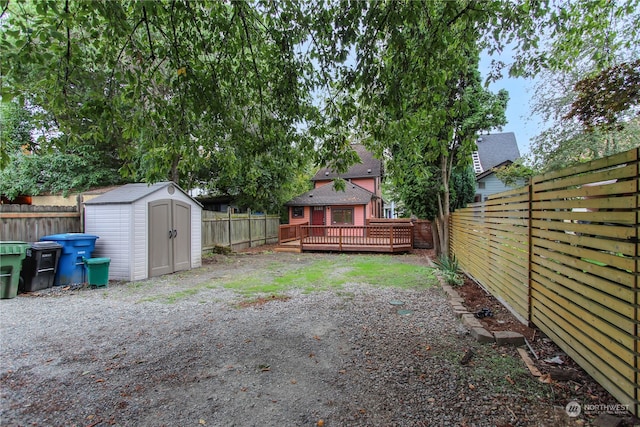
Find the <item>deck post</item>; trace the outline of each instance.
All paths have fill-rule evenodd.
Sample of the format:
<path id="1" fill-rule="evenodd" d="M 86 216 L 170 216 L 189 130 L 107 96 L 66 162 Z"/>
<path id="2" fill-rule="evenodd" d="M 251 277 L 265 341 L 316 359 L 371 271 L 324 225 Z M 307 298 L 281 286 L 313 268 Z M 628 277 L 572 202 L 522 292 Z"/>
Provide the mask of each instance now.
<path id="1" fill-rule="evenodd" d="M 343 227 L 339 227 L 339 250 L 342 251 L 342 233 Z"/>
<path id="2" fill-rule="evenodd" d="M 391 252 L 393 252 L 394 246 L 393 248 L 394 240 L 394 227 L 392 224 L 390 227 L 390 234 L 389 232 L 390 238 L 390 244 Z"/>

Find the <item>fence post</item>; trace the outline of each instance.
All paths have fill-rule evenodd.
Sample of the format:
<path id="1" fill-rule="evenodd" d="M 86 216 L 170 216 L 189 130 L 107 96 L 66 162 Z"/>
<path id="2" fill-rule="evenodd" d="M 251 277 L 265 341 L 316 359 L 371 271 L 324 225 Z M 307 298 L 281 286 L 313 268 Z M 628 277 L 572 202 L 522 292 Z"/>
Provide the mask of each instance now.
<path id="1" fill-rule="evenodd" d="M 640 195 L 636 193 L 636 204 L 635 208 L 636 212 L 635 239 L 636 246 L 635 251 L 636 264 L 635 287 L 635 375 L 635 407 L 633 412 L 635 416 L 639 416 L 640 412 L 640 383 L 640 338 L 640 310 L 640 274 L 639 276 L 640 269 Z M 636 154 L 636 182 L 635 189 L 640 192 L 640 148 L 638 148 Z"/>
<path id="2" fill-rule="evenodd" d="M 249 242 L 249 246 L 250 248 L 253 247 L 252 231 L 251 227 L 252 221 L 252 213 L 250 208 L 247 209 L 248 215 L 248 228 Z"/>
<path id="3" fill-rule="evenodd" d="M 232 210 L 231 206 L 228 206 L 228 231 L 229 248 L 232 248 L 232 219 L 231 210 Z"/>
<path id="4" fill-rule="evenodd" d="M 532 301 L 532 277 L 533 255 L 532 232 L 532 225 L 533 191 L 533 179 L 529 177 L 528 200 L 528 219 L 527 230 L 528 248 L 529 252 L 528 257 L 527 286 L 527 296 L 528 300 L 527 305 L 527 310 L 528 314 L 527 319 L 529 328 L 533 326 Z"/>

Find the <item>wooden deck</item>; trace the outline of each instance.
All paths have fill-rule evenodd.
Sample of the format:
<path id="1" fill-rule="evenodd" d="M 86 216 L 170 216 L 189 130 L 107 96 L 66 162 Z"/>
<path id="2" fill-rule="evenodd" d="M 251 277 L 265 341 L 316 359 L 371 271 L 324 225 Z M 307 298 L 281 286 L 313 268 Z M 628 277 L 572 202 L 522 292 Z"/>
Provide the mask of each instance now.
<path id="1" fill-rule="evenodd" d="M 373 252 L 394 253 L 411 251 L 413 247 L 413 224 L 391 224 L 360 226 L 313 226 L 305 225 L 280 225 L 279 247 L 275 250 L 285 252 L 321 251 L 344 252 Z"/>

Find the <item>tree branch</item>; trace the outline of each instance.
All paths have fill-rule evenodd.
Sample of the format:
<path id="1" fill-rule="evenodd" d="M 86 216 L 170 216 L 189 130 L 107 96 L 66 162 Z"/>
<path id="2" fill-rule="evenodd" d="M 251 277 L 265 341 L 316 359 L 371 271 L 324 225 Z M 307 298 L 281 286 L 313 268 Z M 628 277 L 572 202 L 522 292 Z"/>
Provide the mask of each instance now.
<path id="1" fill-rule="evenodd" d="M 71 58 L 71 37 L 70 28 L 68 22 L 66 24 L 67 42 L 67 46 L 65 57 L 66 57 L 64 85 L 63 86 L 63 93 L 66 97 L 67 93 L 66 84 L 68 82 L 70 73 L 69 66 Z M 68 17 L 70 12 L 69 5 L 69 0 L 65 0 L 65 6 L 64 10 Z"/>
<path id="2" fill-rule="evenodd" d="M 143 13 L 143 19 L 145 23 L 146 30 L 151 53 L 150 59 L 153 61 L 155 60 L 155 55 L 154 50 L 153 43 L 150 31 L 146 8 L 143 3 L 142 9 Z"/>
<path id="3" fill-rule="evenodd" d="M 246 19 L 243 9 L 239 9 L 239 15 L 241 19 L 243 26 L 249 49 L 255 74 L 258 87 L 260 102 L 260 133 L 264 140 L 262 133 L 262 125 L 264 122 L 263 111 L 264 101 L 262 89 L 262 83 L 260 78 L 260 74 L 257 65 L 255 55 L 251 41 L 249 30 Z"/>

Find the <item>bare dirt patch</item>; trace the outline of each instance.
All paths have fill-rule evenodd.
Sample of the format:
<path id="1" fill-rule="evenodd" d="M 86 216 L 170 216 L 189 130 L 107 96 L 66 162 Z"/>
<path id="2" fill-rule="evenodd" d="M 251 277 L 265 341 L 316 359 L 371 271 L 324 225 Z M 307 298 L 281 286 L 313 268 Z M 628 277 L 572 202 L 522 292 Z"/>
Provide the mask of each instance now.
<path id="1" fill-rule="evenodd" d="M 536 330 L 527 326 L 521 322 L 506 308 L 495 298 L 488 293 L 465 275 L 464 285 L 456 287 L 456 291 L 465 299 L 465 306 L 469 312 L 477 314 L 481 323 L 489 331 L 511 331 L 520 333 L 524 336 L 531 342 L 535 339 Z M 483 310 L 489 310 L 490 315 L 485 315 Z"/>

